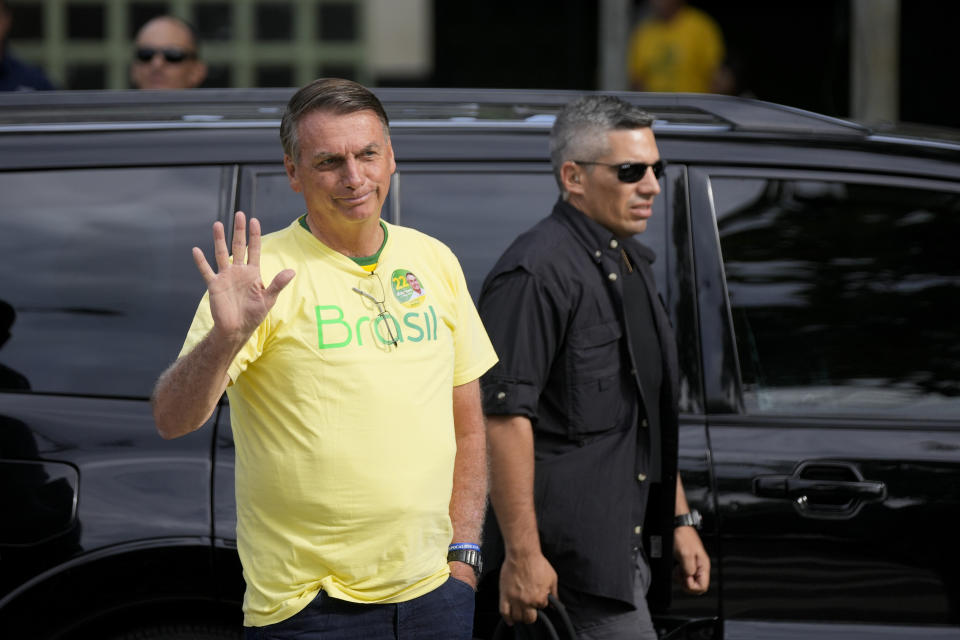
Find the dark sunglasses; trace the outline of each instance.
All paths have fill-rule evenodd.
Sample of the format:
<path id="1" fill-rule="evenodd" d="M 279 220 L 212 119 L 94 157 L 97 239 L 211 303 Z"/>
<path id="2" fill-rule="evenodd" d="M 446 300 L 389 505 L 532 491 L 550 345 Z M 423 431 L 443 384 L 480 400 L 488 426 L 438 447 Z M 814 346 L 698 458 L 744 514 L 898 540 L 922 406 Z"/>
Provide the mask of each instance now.
<path id="1" fill-rule="evenodd" d="M 135 59 L 143 63 L 150 62 L 158 53 L 161 54 L 166 62 L 176 64 L 195 57 L 195 53 L 176 48 L 162 48 L 140 47 L 135 52 Z"/>
<path id="2" fill-rule="evenodd" d="M 641 180 L 644 176 L 648 168 L 652 169 L 655 177 L 659 180 L 663 175 L 666 164 L 662 159 L 652 164 L 636 163 L 611 164 L 607 163 L 586 161 L 573 161 L 578 164 L 589 165 L 598 165 L 605 166 L 617 169 L 617 176 L 620 181 L 626 183 L 635 183 Z"/>

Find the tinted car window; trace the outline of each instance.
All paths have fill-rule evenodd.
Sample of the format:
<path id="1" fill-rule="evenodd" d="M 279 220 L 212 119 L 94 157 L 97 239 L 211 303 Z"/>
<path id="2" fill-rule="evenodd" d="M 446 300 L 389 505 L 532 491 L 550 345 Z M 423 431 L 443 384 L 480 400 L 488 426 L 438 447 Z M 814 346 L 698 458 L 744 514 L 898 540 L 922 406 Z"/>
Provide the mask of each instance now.
<path id="1" fill-rule="evenodd" d="M 395 176 L 382 211 L 383 219 L 417 229 L 446 243 L 459 259 L 474 299 L 478 296 L 484 278 L 511 241 L 549 214 L 558 195 L 556 183 L 550 171 L 529 171 L 513 168 L 509 171 L 472 168 L 472 172 L 452 171 L 447 167 L 437 168 L 407 164 Z M 305 211 L 302 195 L 291 190 L 286 174 L 279 170 L 260 168 L 246 170 L 241 189 L 241 204 L 260 219 L 264 233 L 283 228 Z M 655 199 L 655 212 L 647 231 L 639 239 L 663 257 L 666 247 L 665 199 Z M 653 264 L 659 285 L 665 276 L 666 260 L 660 258 Z M 463 220 L 484 220 L 483 224 L 465 224 Z"/>
<path id="2" fill-rule="evenodd" d="M 0 217 L 5 223 L 0 239 L 0 297 L 16 311 L 9 341 L 0 349 L 0 362 L 20 374 L 34 392 L 147 397 L 156 378 L 178 352 L 204 284 L 190 256 L 190 246 L 210 246 L 210 226 L 217 216 L 220 190 L 220 168 L 207 167 L 18 172 L 0 173 Z"/>
<path id="3" fill-rule="evenodd" d="M 552 174 L 544 172 L 528 173 L 492 171 L 457 172 L 404 167 L 400 180 L 400 220 L 403 225 L 415 228 L 444 242 L 459 259 L 474 299 L 479 295 L 483 280 L 495 262 L 513 239 L 549 213 L 557 194 L 557 188 Z M 471 221 L 483 220 L 482 224 L 465 223 Z"/>
<path id="4" fill-rule="evenodd" d="M 292 190 L 287 176 L 282 166 L 272 167 L 246 167 L 243 173 L 240 192 L 240 206 L 247 214 L 257 217 L 260 222 L 263 233 L 273 232 L 287 227 L 291 222 L 305 213 L 306 209 L 303 195 Z M 392 213 L 394 198 L 393 189 L 396 182 L 392 182 L 391 190 L 388 194 L 382 209 L 381 217 L 389 222 L 393 220 Z"/>
<path id="5" fill-rule="evenodd" d="M 258 218 L 263 232 L 268 233 L 285 228 L 296 218 L 304 214 L 305 210 L 303 196 L 290 188 L 288 177 L 281 166 L 274 170 L 268 169 L 250 170 L 245 178 L 245 182 L 241 189 L 242 193 L 249 189 L 250 195 L 250 203 L 246 205 L 249 209 L 247 213 Z"/>
<path id="6" fill-rule="evenodd" d="M 960 349 L 956 337 L 956 305 L 960 295 L 960 267 L 949 239 L 960 235 L 960 192 L 852 182 L 792 179 L 730 178 L 711 179 L 736 338 L 746 408 L 753 413 L 872 413 L 903 416 L 960 417 Z"/>

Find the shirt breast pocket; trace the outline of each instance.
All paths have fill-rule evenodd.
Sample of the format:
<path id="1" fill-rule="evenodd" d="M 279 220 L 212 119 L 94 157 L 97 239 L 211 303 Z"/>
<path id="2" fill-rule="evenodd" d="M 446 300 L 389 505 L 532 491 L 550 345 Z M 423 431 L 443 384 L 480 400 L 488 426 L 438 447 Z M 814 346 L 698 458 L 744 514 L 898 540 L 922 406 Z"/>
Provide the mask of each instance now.
<path id="1" fill-rule="evenodd" d="M 622 381 L 620 340 L 622 332 L 618 322 L 612 322 L 593 326 L 572 332 L 568 339 L 567 380 L 567 410 L 569 422 L 569 437 L 576 438 L 591 434 L 597 434 L 621 427 L 624 415 L 627 409 Z"/>

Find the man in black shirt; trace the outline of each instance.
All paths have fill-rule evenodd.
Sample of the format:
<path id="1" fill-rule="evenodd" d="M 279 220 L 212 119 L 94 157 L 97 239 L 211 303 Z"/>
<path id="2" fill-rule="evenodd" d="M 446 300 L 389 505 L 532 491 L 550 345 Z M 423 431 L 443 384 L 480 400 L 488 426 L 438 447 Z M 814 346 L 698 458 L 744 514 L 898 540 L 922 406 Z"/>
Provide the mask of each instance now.
<path id="1" fill-rule="evenodd" d="M 669 596 L 672 547 L 685 591 L 702 594 L 708 589 L 710 562 L 691 518 L 677 469 L 677 364 L 673 334 L 655 288 L 651 266 L 655 254 L 631 237 L 646 230 L 663 167 L 651 127 L 652 116 L 613 96 L 587 96 L 564 107 L 551 132 L 551 158 L 562 196 L 549 216 L 518 238 L 504 253 L 485 281 L 478 308 L 501 361 L 482 378 L 491 460 L 491 496 L 496 522 L 489 527 L 488 549 L 497 548 L 501 533 L 505 554 L 499 578 L 499 612 L 509 622 L 533 622 L 552 592 L 566 604 L 580 639 L 655 638 L 646 595 Z"/>

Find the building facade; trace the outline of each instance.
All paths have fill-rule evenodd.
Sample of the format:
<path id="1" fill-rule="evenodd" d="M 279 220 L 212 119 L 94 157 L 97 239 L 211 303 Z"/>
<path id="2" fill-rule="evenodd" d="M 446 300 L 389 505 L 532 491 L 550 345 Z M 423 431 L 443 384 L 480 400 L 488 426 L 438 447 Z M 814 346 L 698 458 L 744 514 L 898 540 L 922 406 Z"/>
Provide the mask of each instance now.
<path id="1" fill-rule="evenodd" d="M 129 89 L 129 67 L 133 53 L 133 39 L 140 26 L 156 15 L 170 13 L 193 23 L 201 38 L 200 54 L 211 69 L 205 87 L 263 87 L 300 86 L 319 76 L 347 77 L 365 83 L 375 79 L 370 40 L 372 3 L 367 0 L 233 0 L 229 1 L 197 0 L 141 1 L 129 0 L 14 0 L 9 3 L 15 17 L 10 42 L 19 57 L 42 67 L 60 89 Z M 394 4 L 411 5 L 406 1 Z"/>

